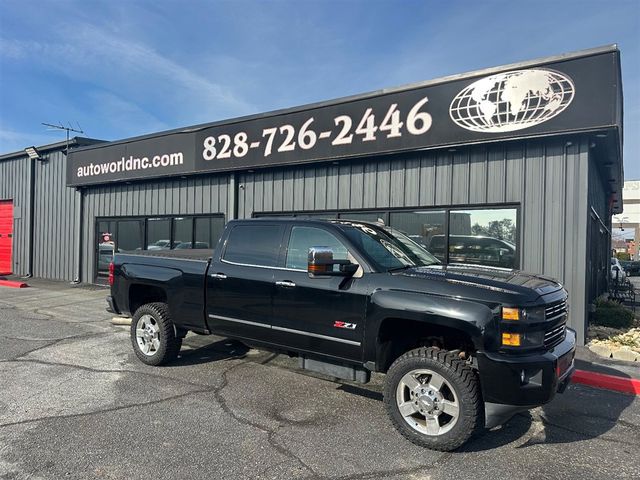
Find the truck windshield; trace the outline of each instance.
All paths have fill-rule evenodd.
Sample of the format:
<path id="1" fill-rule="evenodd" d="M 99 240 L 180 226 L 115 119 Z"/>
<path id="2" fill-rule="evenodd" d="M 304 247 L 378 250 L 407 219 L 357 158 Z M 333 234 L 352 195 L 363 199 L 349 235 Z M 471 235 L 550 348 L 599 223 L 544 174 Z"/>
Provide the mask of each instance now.
<path id="1" fill-rule="evenodd" d="M 366 254 L 377 270 L 388 271 L 410 267 L 440 264 L 439 260 L 421 246 L 400 231 L 387 227 L 348 221 L 335 221 L 341 227 L 346 236 Z"/>

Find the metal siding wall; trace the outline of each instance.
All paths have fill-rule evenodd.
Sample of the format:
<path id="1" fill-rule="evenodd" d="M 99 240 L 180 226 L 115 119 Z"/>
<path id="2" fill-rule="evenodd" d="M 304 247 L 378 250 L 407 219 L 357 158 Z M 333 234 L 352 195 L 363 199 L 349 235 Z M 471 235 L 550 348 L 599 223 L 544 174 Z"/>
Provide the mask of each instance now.
<path id="1" fill-rule="evenodd" d="M 13 240 L 12 254 L 13 260 L 13 273 L 17 275 L 24 275 L 28 273 L 29 232 L 29 178 L 30 160 L 26 157 L 17 159 L 0 161 L 0 200 L 13 200 L 14 211 Z"/>
<path id="2" fill-rule="evenodd" d="M 75 189 L 66 187 L 66 157 L 63 152 L 59 151 L 46 155 L 47 161 L 37 161 L 35 165 L 34 234 L 34 256 L 33 275 L 40 278 L 69 281 L 74 280 L 76 268 L 76 261 L 77 239 L 75 235 L 77 203 Z"/>
<path id="3" fill-rule="evenodd" d="M 230 219 L 228 190 L 229 176 L 222 175 L 218 176 L 205 176 L 144 183 L 118 184 L 86 188 L 84 194 L 82 258 L 83 258 L 82 277 L 83 282 L 92 282 L 94 277 L 95 255 L 95 239 L 96 217 L 139 216 L 188 215 L 223 213 L 226 219 Z M 260 191 L 265 192 L 261 182 L 270 178 L 260 174 Z M 250 185 L 253 193 L 254 182 Z"/>
<path id="4" fill-rule="evenodd" d="M 570 325 L 577 330 L 580 341 L 584 338 L 586 306 L 585 301 L 585 278 L 587 199 L 588 147 L 585 140 L 567 146 L 563 139 L 550 139 L 546 141 L 514 142 L 449 151 L 426 151 L 345 162 L 339 165 L 329 164 L 278 169 L 260 179 L 254 173 L 238 173 L 238 182 L 245 187 L 239 194 L 239 218 L 250 218 L 254 212 L 269 211 L 374 209 L 379 208 L 520 203 L 520 229 L 521 265 L 524 270 L 544 274 L 563 281 L 570 293 L 572 302 Z M 272 177 L 285 179 L 272 185 L 273 192 L 265 194 L 267 184 Z M 282 202 L 267 202 L 269 197 L 282 198 Z"/>

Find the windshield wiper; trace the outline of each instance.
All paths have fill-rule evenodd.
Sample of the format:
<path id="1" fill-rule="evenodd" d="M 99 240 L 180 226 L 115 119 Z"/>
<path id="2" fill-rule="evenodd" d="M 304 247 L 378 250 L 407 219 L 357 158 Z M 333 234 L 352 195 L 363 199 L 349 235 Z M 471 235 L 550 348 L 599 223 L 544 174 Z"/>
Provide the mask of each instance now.
<path id="1" fill-rule="evenodd" d="M 415 267 L 415 265 L 403 265 L 403 266 L 391 268 L 386 271 L 388 272 L 394 272 L 404 270 Z"/>

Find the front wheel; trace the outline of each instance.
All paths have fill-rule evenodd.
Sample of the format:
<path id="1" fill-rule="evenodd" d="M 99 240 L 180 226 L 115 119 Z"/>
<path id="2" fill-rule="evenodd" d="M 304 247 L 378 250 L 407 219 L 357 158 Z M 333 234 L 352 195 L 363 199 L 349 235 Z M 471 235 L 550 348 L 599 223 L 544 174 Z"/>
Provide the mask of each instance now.
<path id="1" fill-rule="evenodd" d="M 480 426 L 483 418 L 479 384 L 477 375 L 466 362 L 453 353 L 433 348 L 419 348 L 405 353 L 394 362 L 387 373 L 384 396 L 385 405 L 391 420 L 400 433 L 417 445 L 440 451 L 452 451 L 464 444 Z"/>
<path id="2" fill-rule="evenodd" d="M 138 308 L 132 318 L 130 335 L 134 352 L 139 359 L 146 364 L 155 366 L 167 363 L 175 359 L 179 352 L 183 339 L 177 336 L 170 316 L 168 306 L 164 303 L 148 303 Z"/>

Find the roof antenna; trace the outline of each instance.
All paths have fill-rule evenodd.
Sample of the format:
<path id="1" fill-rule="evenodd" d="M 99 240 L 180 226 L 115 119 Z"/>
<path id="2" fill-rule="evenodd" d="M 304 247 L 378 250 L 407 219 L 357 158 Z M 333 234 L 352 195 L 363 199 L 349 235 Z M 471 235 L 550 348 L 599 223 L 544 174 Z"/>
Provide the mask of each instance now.
<path id="1" fill-rule="evenodd" d="M 73 132 L 81 134 L 84 134 L 84 132 L 80 126 L 80 125 L 77 121 L 78 129 L 72 128 L 69 121 L 69 126 L 64 126 L 61 121 L 59 124 L 51 124 L 42 122 L 41 124 L 48 127 L 51 129 L 63 130 L 66 131 L 66 148 L 64 152 L 65 156 L 69 155 L 68 154 L 69 148 L 69 132 Z"/>

